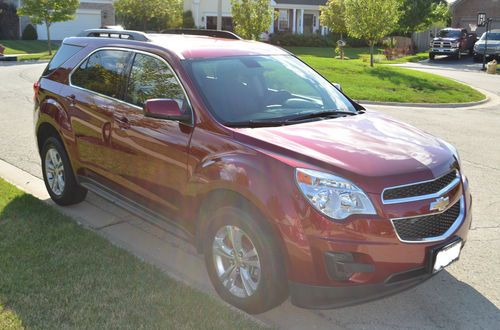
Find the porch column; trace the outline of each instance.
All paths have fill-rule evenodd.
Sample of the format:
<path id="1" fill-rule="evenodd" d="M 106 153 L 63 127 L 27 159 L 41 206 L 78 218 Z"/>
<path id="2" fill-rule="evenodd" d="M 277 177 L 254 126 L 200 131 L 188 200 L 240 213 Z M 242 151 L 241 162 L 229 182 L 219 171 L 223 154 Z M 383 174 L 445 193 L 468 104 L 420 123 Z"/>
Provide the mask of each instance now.
<path id="1" fill-rule="evenodd" d="M 304 32 L 304 9 L 301 9 L 300 12 L 300 34 L 303 34 Z"/>
<path id="2" fill-rule="evenodd" d="M 296 33 L 296 9 L 293 9 L 293 13 L 292 26 L 292 32 L 295 33 Z"/>
<path id="3" fill-rule="evenodd" d="M 274 33 L 275 17 L 275 11 L 273 8 L 272 13 L 272 22 L 270 26 L 269 32 L 272 33 Z"/>

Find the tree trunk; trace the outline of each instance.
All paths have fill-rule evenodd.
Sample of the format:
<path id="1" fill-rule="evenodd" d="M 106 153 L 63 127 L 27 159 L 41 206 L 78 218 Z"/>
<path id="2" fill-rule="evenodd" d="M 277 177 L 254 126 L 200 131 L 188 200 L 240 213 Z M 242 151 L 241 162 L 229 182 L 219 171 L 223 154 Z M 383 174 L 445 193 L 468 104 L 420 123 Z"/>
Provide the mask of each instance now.
<path id="1" fill-rule="evenodd" d="M 340 52 L 341 60 L 344 60 L 344 47 L 342 46 L 340 46 Z M 343 40 L 343 33 L 340 33 L 340 40 L 344 41 Z"/>
<path id="2" fill-rule="evenodd" d="M 374 65 L 374 59 L 373 54 L 374 46 L 374 42 L 370 42 L 370 66 L 373 67 Z"/>
<path id="3" fill-rule="evenodd" d="M 50 23 L 46 21 L 45 24 L 46 24 L 47 34 L 48 47 L 48 51 L 49 55 L 52 55 L 51 45 L 50 30 Z"/>

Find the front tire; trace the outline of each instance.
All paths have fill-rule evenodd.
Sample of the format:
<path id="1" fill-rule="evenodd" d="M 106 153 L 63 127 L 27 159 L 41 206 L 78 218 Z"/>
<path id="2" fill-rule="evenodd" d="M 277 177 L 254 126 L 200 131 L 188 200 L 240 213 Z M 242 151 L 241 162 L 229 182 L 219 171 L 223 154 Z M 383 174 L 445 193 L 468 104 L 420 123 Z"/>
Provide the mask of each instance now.
<path id="1" fill-rule="evenodd" d="M 206 265 L 210 279 L 215 289 L 223 300 L 240 309 L 252 314 L 262 313 L 281 304 L 288 297 L 288 287 L 284 259 L 274 233 L 268 224 L 260 217 L 259 213 L 246 207 L 223 206 L 216 209 L 210 218 L 207 232 L 204 238 L 204 253 Z"/>
<path id="2" fill-rule="evenodd" d="M 433 53 L 429 53 L 429 60 L 433 61 L 435 58 L 435 54 Z"/>
<path id="3" fill-rule="evenodd" d="M 60 141 L 56 138 L 50 136 L 45 142 L 43 146 L 41 155 L 42 161 L 42 169 L 45 185 L 51 198 L 56 204 L 64 206 L 75 204 L 84 200 L 87 193 L 86 189 L 77 184 L 70 162 L 64 147 Z"/>

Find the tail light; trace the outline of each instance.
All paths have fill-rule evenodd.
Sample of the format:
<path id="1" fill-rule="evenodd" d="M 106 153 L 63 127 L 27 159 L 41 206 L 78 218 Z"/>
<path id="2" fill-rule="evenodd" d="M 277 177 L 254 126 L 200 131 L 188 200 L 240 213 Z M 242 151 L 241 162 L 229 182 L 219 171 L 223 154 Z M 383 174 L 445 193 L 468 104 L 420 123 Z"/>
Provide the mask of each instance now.
<path id="1" fill-rule="evenodd" d="M 33 100 L 36 102 L 38 93 L 39 91 L 40 86 L 40 82 L 38 81 L 33 84 L 34 96 Z"/>

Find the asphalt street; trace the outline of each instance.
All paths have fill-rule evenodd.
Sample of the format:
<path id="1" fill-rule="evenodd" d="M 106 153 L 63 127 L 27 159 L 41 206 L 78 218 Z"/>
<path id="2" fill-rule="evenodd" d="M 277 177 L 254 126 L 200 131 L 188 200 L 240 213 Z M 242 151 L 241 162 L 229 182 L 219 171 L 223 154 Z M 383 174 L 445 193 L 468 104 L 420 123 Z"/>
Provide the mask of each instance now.
<path id="1" fill-rule="evenodd" d="M 500 97 L 490 102 L 473 108 L 441 109 L 393 107 L 369 107 L 389 114 L 445 139 L 457 147 L 461 155 L 463 166 L 470 180 L 473 197 L 473 212 L 474 218 L 471 231 L 460 261 L 418 287 L 388 298 L 352 307 L 334 310 L 318 311 L 299 309 L 286 302 L 281 306 L 257 317 L 280 328 L 396 329 L 433 329 L 438 328 L 461 329 L 497 329 L 500 322 L 500 226 Z M 34 138 L 32 118 L 32 86 L 46 64 L 25 64 L 12 66 L 0 66 L 0 159 L 41 178 L 39 161 Z M 481 72 L 420 64 L 410 64 L 414 68 L 444 75 L 500 96 L 500 75 L 488 76 Z M 101 201 L 105 208 L 108 202 Z"/>

